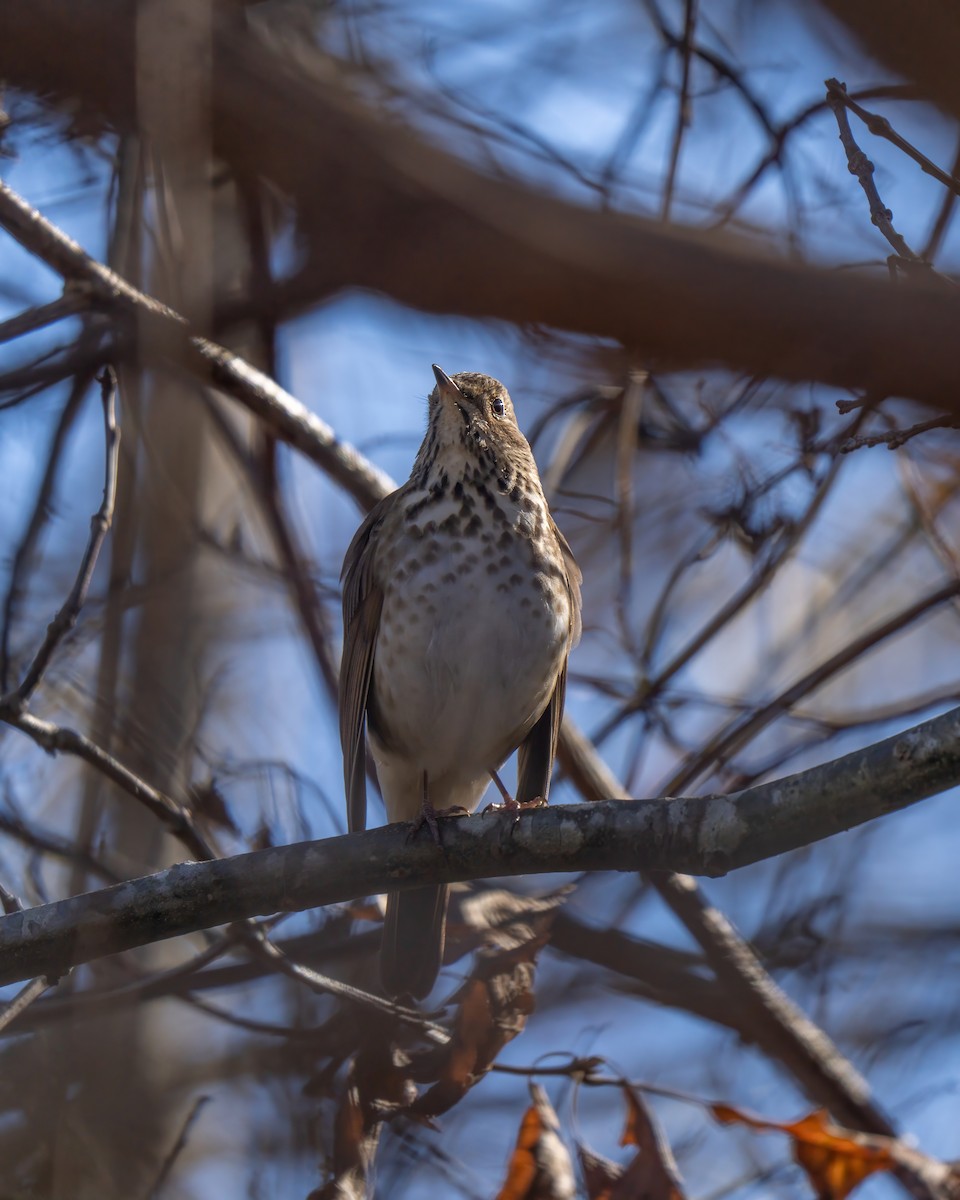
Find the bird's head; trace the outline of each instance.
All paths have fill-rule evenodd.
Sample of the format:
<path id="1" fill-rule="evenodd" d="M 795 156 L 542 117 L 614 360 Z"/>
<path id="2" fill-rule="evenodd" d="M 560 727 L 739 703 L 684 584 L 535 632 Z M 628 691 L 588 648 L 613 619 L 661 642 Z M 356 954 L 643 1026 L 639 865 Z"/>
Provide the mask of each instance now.
<path id="1" fill-rule="evenodd" d="M 496 470 L 498 474 L 513 476 L 517 468 L 526 465 L 531 459 L 530 447 L 518 426 L 510 394 L 501 382 L 484 374 L 464 372 L 449 376 L 438 366 L 433 365 L 436 385 L 429 399 L 429 425 L 423 449 L 444 459 L 462 458 L 467 466 L 470 462 Z"/>

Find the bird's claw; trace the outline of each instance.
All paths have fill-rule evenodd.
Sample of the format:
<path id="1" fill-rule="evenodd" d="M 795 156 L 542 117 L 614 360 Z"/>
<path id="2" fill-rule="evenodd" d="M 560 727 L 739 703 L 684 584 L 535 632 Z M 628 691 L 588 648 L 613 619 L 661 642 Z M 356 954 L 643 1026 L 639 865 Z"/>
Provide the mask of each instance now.
<path id="1" fill-rule="evenodd" d="M 439 826 L 437 812 L 425 798 L 422 805 L 421 812 L 414 822 L 407 836 L 408 841 L 415 839 L 423 828 L 427 827 L 435 844 L 442 847 L 442 841 Z"/>
<path id="2" fill-rule="evenodd" d="M 518 822 L 523 811 L 544 808 L 548 806 L 547 800 L 543 797 L 538 796 L 528 801 L 521 802 L 511 797 L 507 797 L 503 803 L 492 802 L 481 811 L 483 816 L 490 812 L 497 813 L 507 812 L 512 814 L 514 823 Z"/>
<path id="3" fill-rule="evenodd" d="M 421 812 L 413 824 L 407 835 L 407 841 L 414 839 L 425 826 L 429 829 L 432 838 L 435 844 L 442 849 L 442 839 L 440 829 L 440 819 L 457 818 L 471 815 L 469 810 L 459 805 L 437 811 L 430 802 L 425 799 L 422 804 Z"/>

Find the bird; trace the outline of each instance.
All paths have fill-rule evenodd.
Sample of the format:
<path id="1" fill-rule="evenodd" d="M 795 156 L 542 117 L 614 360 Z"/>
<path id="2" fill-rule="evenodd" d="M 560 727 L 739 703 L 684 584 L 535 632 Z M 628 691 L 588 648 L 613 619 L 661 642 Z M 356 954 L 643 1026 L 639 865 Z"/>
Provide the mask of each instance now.
<path id="1" fill-rule="evenodd" d="M 450 376 L 434 364 L 435 386 L 429 396 L 427 429 L 407 482 L 376 504 L 359 527 L 346 552 L 341 575 L 344 635 L 339 694 L 339 719 L 349 831 L 363 830 L 366 823 L 366 734 L 388 820 L 425 822 L 440 842 L 438 816 L 474 811 L 506 759 L 518 750 L 516 793 L 508 806 L 517 809 L 546 802 L 564 707 L 568 657 L 581 633 L 581 574 L 567 541 L 551 516 L 531 448 L 519 427 L 509 393 L 499 380 L 466 371 Z M 387 996 L 421 999 L 433 989 L 443 959 L 448 886 L 428 882 L 387 896 L 380 955 L 380 980 Z"/>

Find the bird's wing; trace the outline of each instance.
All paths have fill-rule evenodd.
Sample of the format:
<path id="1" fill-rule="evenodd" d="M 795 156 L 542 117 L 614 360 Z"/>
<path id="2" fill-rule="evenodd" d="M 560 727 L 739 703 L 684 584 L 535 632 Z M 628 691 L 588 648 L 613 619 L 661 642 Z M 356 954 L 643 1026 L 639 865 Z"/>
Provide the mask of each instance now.
<path id="1" fill-rule="evenodd" d="M 528 803 L 537 798 L 547 799 L 562 717 L 565 693 L 567 666 L 564 660 L 552 695 L 546 708 L 519 747 L 516 800 L 521 803 Z"/>
<path id="2" fill-rule="evenodd" d="M 384 593 L 375 578 L 374 565 L 377 533 L 382 523 L 389 495 L 373 508 L 357 531 L 345 555 L 342 573 L 344 643 L 341 664 L 339 695 L 339 721 L 349 830 L 353 832 L 365 828 L 366 811 L 365 738 L 366 713 Z"/>
<path id="3" fill-rule="evenodd" d="M 516 799 L 523 804 L 539 797 L 546 800 L 559 737 L 564 705 L 567 670 L 567 658 L 565 657 L 552 695 L 545 710 L 520 746 L 518 752 L 518 778 Z M 581 632 L 581 574 L 568 543 L 554 523 L 553 528 L 563 557 L 570 608 L 570 622 L 568 652 L 579 642 Z"/>
<path id="4" fill-rule="evenodd" d="M 571 621 L 569 649 L 575 648 L 580 639 L 582 630 L 581 613 L 581 592 L 582 574 L 574 558 L 573 553 L 565 537 L 551 518 L 551 523 L 562 554 L 567 581 L 568 595 L 571 607 Z"/>

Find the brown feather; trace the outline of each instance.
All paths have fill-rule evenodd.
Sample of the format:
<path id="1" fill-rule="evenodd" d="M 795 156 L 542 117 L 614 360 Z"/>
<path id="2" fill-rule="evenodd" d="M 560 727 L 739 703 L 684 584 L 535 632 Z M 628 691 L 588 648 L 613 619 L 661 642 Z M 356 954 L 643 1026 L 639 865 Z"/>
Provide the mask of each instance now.
<path id="1" fill-rule="evenodd" d="M 553 764 L 555 757 L 563 711 L 566 679 L 566 662 L 564 662 L 553 693 L 546 708 L 518 749 L 517 786 L 515 799 L 520 803 L 527 803 L 538 798 L 547 800 Z"/>
<path id="2" fill-rule="evenodd" d="M 432 988 L 442 963 L 445 943 L 445 923 L 449 894 L 448 885 L 440 884 L 414 888 L 388 895 L 381 945 L 380 960 L 381 979 L 385 992 L 392 996 L 409 996 L 421 1000 Z"/>
<path id="3" fill-rule="evenodd" d="M 571 603 L 571 623 L 568 653 L 579 643 L 582 631 L 581 606 L 581 594 L 582 574 L 576 562 L 571 549 L 565 537 L 551 517 L 550 523 L 560 548 L 566 573 L 568 595 Z"/>
<path id="4" fill-rule="evenodd" d="M 564 706 L 567 669 L 566 658 L 558 675 L 556 685 L 546 708 L 518 749 L 518 763 L 516 800 L 522 804 L 540 798 L 547 801 L 551 776 L 558 743 Z M 557 539 L 564 561 L 571 612 L 568 652 L 579 642 L 581 632 L 581 574 L 566 539 L 551 518 L 551 525 Z"/>
<path id="5" fill-rule="evenodd" d="M 365 724 L 383 596 L 382 591 L 375 582 L 373 568 L 377 534 L 392 496 L 387 496 L 373 508 L 356 533 L 346 554 L 342 574 L 344 643 L 340 677 L 339 700 L 340 733 L 349 828 L 351 832 L 364 829 L 366 819 Z"/>

